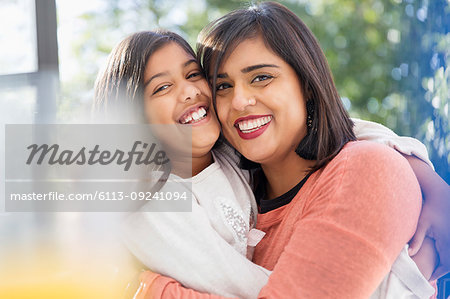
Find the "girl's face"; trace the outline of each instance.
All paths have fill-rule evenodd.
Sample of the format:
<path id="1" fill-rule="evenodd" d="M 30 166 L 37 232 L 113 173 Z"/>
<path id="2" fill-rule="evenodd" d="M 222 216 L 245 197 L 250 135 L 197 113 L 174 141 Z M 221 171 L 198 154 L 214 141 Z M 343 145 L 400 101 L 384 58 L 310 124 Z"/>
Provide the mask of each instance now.
<path id="1" fill-rule="evenodd" d="M 145 113 L 150 123 L 155 124 L 171 124 L 182 130 L 184 126 L 192 128 L 192 157 L 201 157 L 209 152 L 218 138 L 220 132 L 220 128 L 211 103 L 211 92 L 208 84 L 204 77 L 196 60 L 175 42 L 171 42 L 153 53 L 147 63 L 144 78 L 145 88 L 144 92 L 145 104 Z M 176 136 L 165 136 L 165 138 L 176 139 Z"/>
<path id="2" fill-rule="evenodd" d="M 241 42 L 219 68 L 216 89 L 217 110 L 224 136 L 240 153 L 250 160 L 263 164 L 280 162 L 284 160 L 290 155 L 295 155 L 295 149 L 306 134 L 306 112 L 305 101 L 299 80 L 294 69 L 267 47 L 261 37 L 257 37 Z"/>

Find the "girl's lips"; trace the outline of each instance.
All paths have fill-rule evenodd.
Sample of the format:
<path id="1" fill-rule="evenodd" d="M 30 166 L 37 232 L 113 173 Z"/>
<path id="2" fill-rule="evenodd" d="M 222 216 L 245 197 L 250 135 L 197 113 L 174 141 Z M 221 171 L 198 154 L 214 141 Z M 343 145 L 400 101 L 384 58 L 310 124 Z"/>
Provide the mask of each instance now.
<path id="1" fill-rule="evenodd" d="M 209 119 L 209 107 L 205 104 L 199 104 L 189 108 L 185 111 L 182 114 L 178 119 L 179 124 L 195 125 L 202 122 L 206 119 Z M 205 116 L 199 117 L 200 114 Z"/>
<path id="2" fill-rule="evenodd" d="M 207 112 L 207 113 L 205 117 L 200 120 L 190 124 L 187 124 L 192 126 L 194 127 L 199 126 L 200 126 L 206 123 L 211 119 L 211 116 L 208 109 Z"/>

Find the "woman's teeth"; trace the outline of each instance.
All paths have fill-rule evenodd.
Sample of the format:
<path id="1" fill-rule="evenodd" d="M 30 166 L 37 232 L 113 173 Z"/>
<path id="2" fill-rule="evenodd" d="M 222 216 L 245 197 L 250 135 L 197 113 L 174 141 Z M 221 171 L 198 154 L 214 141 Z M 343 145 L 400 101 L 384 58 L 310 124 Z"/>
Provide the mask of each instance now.
<path id="1" fill-rule="evenodd" d="M 259 129 L 263 126 L 270 122 L 272 120 L 272 116 L 267 116 L 263 117 L 254 119 L 246 120 L 241 121 L 237 124 L 240 130 L 244 133 L 250 133 Z"/>
<path id="2" fill-rule="evenodd" d="M 182 117 L 180 121 L 181 124 L 192 124 L 197 122 L 203 119 L 207 116 L 207 112 L 205 108 L 203 107 L 199 107 L 199 108 L 183 116 Z"/>

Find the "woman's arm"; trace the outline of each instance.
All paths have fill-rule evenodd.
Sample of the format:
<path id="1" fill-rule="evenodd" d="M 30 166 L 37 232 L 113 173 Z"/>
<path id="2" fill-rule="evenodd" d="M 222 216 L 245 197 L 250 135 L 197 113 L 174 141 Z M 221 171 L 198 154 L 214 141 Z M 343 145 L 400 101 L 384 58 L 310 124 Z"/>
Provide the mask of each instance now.
<path id="1" fill-rule="evenodd" d="M 410 243 L 409 253 L 413 256 L 419 253 L 421 259 L 417 256 L 413 259 L 419 261 L 417 264 L 424 276 L 430 278 L 430 269 L 435 269 L 431 279 L 436 279 L 450 271 L 450 217 L 450 188 L 446 182 L 434 171 L 425 146 L 420 142 L 413 138 L 399 136 L 389 129 L 377 123 L 356 119 L 352 119 L 355 124 L 354 130 L 356 135 L 359 140 L 366 140 L 388 145 L 403 154 L 408 161 L 416 176 L 421 188 L 424 200 L 424 205 L 419 220 L 417 230 Z M 430 242 L 425 243 L 428 248 L 422 248 L 425 236 L 435 241 L 435 251 L 431 250 L 430 246 Z M 439 265 L 436 265 L 436 261 L 439 261 Z"/>
<path id="2" fill-rule="evenodd" d="M 267 285 L 258 296 L 262 297 L 279 298 L 300 294 L 307 298 L 369 298 L 384 277 L 389 271 L 394 261 L 415 230 L 420 210 L 421 199 L 420 190 L 414 175 L 407 162 L 398 153 L 380 145 L 364 143 L 358 143 L 350 148 L 346 148 L 323 170 L 322 178 L 308 197 L 304 212 L 295 225 L 295 229 L 276 265 Z"/>
<path id="3" fill-rule="evenodd" d="M 146 271 L 141 274 L 140 279 L 140 285 L 133 297 L 133 299 L 153 299 L 164 298 L 171 299 L 175 298 L 192 299 L 232 299 L 230 298 L 211 294 L 203 293 L 190 289 L 184 287 L 178 282 L 171 278 L 162 276 L 156 273 L 150 271 Z M 232 298 L 235 299 L 240 299 L 238 298 Z"/>
<path id="4" fill-rule="evenodd" d="M 301 296 L 303 298 L 368 298 L 388 272 L 392 264 L 403 247 L 413 234 L 420 210 L 420 189 L 414 176 L 406 161 L 393 151 L 386 149 L 379 151 L 379 146 L 367 145 L 359 149 L 358 155 L 348 155 L 337 163 L 330 162 L 323 174 L 327 177 L 316 185 L 308 196 L 305 210 L 295 224 L 293 232 L 288 238 L 288 242 L 277 262 L 267 284 L 257 298 L 293 298 Z M 173 280 L 163 277 L 158 277 L 153 282 L 155 298 L 171 298 L 175 295 L 185 298 L 213 298 L 208 295 L 183 288 Z"/>

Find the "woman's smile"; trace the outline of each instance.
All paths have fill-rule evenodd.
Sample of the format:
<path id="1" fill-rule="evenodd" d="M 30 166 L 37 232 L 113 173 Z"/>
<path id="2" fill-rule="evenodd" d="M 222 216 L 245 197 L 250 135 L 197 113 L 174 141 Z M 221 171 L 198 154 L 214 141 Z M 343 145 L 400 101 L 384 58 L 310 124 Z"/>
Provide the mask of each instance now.
<path id="1" fill-rule="evenodd" d="M 241 117 L 236 120 L 234 125 L 240 137 L 244 139 L 252 139 L 257 137 L 264 133 L 270 124 L 274 116 L 268 115 L 249 115 L 251 116 Z"/>
<path id="2" fill-rule="evenodd" d="M 270 163 L 279 163 L 279 161 L 287 161 L 288 156 L 297 160 L 295 148 L 306 134 L 306 110 L 305 101 L 299 79 L 293 68 L 266 46 L 266 45 L 260 36 L 244 41 L 237 46 L 219 68 L 216 85 L 216 99 L 218 116 L 221 123 L 224 136 L 239 152 L 249 159 L 261 164 Z"/>

